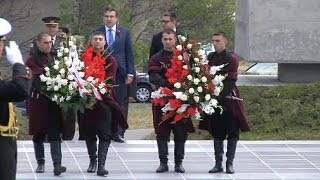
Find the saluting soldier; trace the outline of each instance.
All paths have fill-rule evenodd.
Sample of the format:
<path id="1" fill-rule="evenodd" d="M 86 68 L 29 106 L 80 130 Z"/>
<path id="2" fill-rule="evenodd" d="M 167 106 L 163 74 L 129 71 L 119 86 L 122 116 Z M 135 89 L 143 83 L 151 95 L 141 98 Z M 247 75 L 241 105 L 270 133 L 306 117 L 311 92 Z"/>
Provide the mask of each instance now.
<path id="1" fill-rule="evenodd" d="M 16 101 L 20 101 L 25 100 L 28 96 L 30 91 L 31 79 L 31 73 L 28 69 L 24 64 L 21 53 L 17 45 L 14 41 L 10 41 L 9 46 L 6 47 L 6 57 L 8 61 L 13 67 L 13 75 L 12 79 L 2 79 L 0 74 L 0 148 L 0 175 L 2 180 L 16 180 L 17 149 L 16 139 L 18 131 L 15 114 L 12 103 L 10 102 Z M 4 51 L 3 51 L 5 44 L 5 35 L 11 31 L 11 24 L 6 20 L 0 17 L 0 59 Z"/>

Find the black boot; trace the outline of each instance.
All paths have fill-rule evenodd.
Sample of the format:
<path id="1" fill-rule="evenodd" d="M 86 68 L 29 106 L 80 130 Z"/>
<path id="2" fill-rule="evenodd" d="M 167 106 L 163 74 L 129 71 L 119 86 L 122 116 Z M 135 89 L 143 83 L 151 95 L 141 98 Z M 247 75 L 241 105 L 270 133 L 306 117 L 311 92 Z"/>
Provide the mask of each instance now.
<path id="1" fill-rule="evenodd" d="M 185 171 L 184 167 L 182 165 L 182 161 L 184 157 L 185 147 L 185 142 L 183 142 L 175 141 L 174 148 L 174 153 L 175 165 L 174 170 L 175 168 L 175 172 L 182 173 L 186 172 Z"/>
<path id="2" fill-rule="evenodd" d="M 44 173 L 45 168 L 44 166 L 45 162 L 44 149 L 44 143 L 42 142 L 33 142 L 34 147 L 35 155 L 37 161 L 37 165 L 38 165 L 36 169 L 36 173 Z"/>
<path id="3" fill-rule="evenodd" d="M 229 139 L 228 142 L 227 147 L 227 151 L 226 155 L 227 159 L 226 164 L 226 172 L 227 174 L 231 174 L 235 173 L 233 167 L 233 162 L 235 155 L 237 143 L 238 139 Z"/>
<path id="4" fill-rule="evenodd" d="M 61 163 L 62 158 L 61 147 L 61 142 L 59 141 L 51 141 L 50 144 L 51 151 L 51 155 L 53 163 L 54 169 L 53 171 L 56 176 L 60 175 L 62 173 L 66 172 L 66 167 L 62 166 Z"/>
<path id="5" fill-rule="evenodd" d="M 168 157 L 168 145 L 167 140 L 165 140 L 157 139 L 158 152 L 160 161 L 160 166 L 156 169 L 156 173 L 158 173 L 167 172 L 169 169 L 167 164 L 168 160 L 167 155 Z"/>
<path id="6" fill-rule="evenodd" d="M 110 141 L 101 141 L 101 138 L 99 142 L 98 153 L 98 166 L 97 175 L 100 176 L 105 176 L 109 174 L 109 172 L 105 169 L 105 165 L 106 157 L 108 152 L 109 144 L 110 146 Z"/>
<path id="7" fill-rule="evenodd" d="M 214 138 L 214 142 L 215 158 L 215 165 L 210 171 L 209 169 L 209 173 L 216 173 L 223 172 L 222 164 L 223 158 L 223 152 L 224 154 L 223 147 L 223 140 L 215 139 Z"/>
<path id="8" fill-rule="evenodd" d="M 96 155 L 97 149 L 97 144 L 95 140 L 86 140 L 86 144 L 88 153 L 89 154 L 90 162 L 90 163 L 87 170 L 88 173 L 92 173 L 96 172 L 97 168 L 97 153 Z"/>

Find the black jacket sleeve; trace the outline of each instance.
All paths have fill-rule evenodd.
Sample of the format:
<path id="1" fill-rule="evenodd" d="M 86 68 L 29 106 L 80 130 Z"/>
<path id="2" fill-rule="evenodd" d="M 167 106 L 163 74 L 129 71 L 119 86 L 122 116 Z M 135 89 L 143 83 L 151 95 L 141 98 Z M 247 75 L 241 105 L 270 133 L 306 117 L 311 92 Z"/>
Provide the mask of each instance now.
<path id="1" fill-rule="evenodd" d="M 236 82 L 235 80 L 226 80 L 222 83 L 224 83 L 224 86 L 222 91 L 220 92 L 219 97 L 222 98 L 227 97 L 225 96 L 231 95 L 231 93 L 235 86 Z"/>
<path id="2" fill-rule="evenodd" d="M 149 77 L 149 81 L 159 87 L 171 87 L 171 86 L 168 81 L 163 78 L 159 73 L 150 73 Z"/>
<path id="3" fill-rule="evenodd" d="M 17 63 L 13 65 L 13 77 L 11 81 L 7 80 L 1 80 L 0 83 L 0 101 L 11 102 L 24 100 L 29 96 L 31 88 L 31 70 L 30 70 L 24 65 Z"/>

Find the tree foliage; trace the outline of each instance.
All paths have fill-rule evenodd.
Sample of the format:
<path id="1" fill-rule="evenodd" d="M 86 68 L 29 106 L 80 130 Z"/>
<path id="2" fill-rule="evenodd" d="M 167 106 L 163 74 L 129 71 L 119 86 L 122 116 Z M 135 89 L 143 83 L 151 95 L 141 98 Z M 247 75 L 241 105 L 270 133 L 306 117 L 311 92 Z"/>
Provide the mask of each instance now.
<path id="1" fill-rule="evenodd" d="M 62 24 L 66 25 L 70 28 L 72 33 L 84 35 L 87 37 L 94 30 L 103 24 L 102 20 L 103 8 L 109 4 L 116 8 L 119 12 L 119 23 L 127 28 L 131 30 L 132 39 L 135 51 L 136 63 L 139 67 L 143 67 L 148 59 L 149 47 L 152 36 L 152 34 L 161 31 L 161 26 L 159 19 L 164 12 L 171 11 L 176 12 L 178 19 L 178 29 L 189 34 L 191 37 L 203 42 L 210 41 L 212 34 L 218 31 L 224 31 L 229 37 L 229 46 L 233 44 L 234 28 L 235 0 L 201 0 L 197 1 L 191 0 L 161 0 L 157 1 L 143 0 L 120 0 L 116 1 L 112 0 L 93 0 L 89 1 L 83 0 L 63 0 L 60 5 L 60 15 L 62 19 Z"/>
<path id="2" fill-rule="evenodd" d="M 200 41 L 205 41 L 212 38 L 211 37 L 213 33 L 219 31 L 224 31 L 228 35 L 231 42 L 233 42 L 234 32 L 235 9 L 236 7 L 235 0 L 202 0 L 198 1 L 188 0 L 176 0 L 175 4 L 171 9 L 176 12 L 178 19 L 178 28 L 184 31 L 189 33 L 191 37 L 193 37 Z"/>

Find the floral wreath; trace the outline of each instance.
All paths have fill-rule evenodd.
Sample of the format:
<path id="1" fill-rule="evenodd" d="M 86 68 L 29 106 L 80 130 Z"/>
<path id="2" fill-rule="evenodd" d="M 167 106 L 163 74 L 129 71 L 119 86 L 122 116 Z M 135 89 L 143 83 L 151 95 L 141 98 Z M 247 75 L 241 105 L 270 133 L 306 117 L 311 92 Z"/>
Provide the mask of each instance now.
<path id="1" fill-rule="evenodd" d="M 216 75 L 216 72 L 221 70 L 226 65 L 216 66 L 209 66 L 207 60 L 205 59 L 198 53 L 199 49 L 199 44 L 193 40 L 189 40 L 182 36 L 179 36 L 179 39 L 182 44 L 178 45 L 174 48 L 174 55 L 171 60 L 171 67 L 168 68 L 165 75 L 169 83 L 173 86 L 172 90 L 166 87 L 161 87 L 156 91 L 152 93 L 153 103 L 154 105 L 162 107 L 163 114 L 161 123 L 167 120 L 173 120 L 172 123 L 176 123 L 188 117 L 193 117 L 196 119 L 201 119 L 203 114 L 213 114 L 216 108 L 223 108 L 218 103 L 217 98 L 223 87 L 223 81 L 226 76 L 220 75 Z"/>

